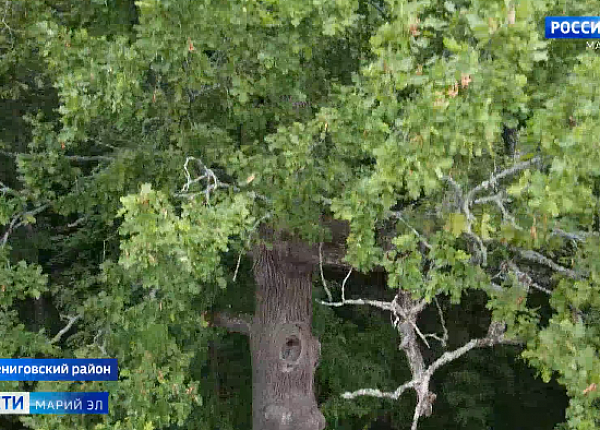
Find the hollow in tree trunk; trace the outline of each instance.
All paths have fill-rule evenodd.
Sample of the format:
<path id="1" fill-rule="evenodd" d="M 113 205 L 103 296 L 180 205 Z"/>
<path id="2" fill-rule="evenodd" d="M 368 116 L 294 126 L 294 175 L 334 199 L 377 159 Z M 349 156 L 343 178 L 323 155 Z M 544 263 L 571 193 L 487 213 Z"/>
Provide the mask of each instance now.
<path id="1" fill-rule="evenodd" d="M 254 249 L 254 274 L 256 282 L 256 308 L 250 331 L 250 339 L 253 373 L 253 430 L 321 430 L 325 428 L 325 420 L 317 405 L 313 390 L 313 378 L 320 354 L 320 343 L 312 334 L 312 281 L 314 249 L 298 242 L 276 240 L 270 250 L 263 243 Z"/>

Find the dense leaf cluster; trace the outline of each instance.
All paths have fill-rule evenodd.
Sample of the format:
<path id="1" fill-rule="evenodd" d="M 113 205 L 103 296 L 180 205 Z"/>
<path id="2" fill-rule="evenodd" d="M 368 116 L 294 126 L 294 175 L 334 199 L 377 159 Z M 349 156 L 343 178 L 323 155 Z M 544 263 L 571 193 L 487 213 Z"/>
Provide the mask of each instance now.
<path id="1" fill-rule="evenodd" d="M 211 354 L 220 348 L 240 355 L 246 344 L 230 345 L 205 320 L 206 311 L 230 307 L 251 311 L 252 284 L 246 255 L 257 236 L 257 227 L 266 221 L 314 243 L 328 239 L 320 224 L 324 214 L 349 223 L 345 262 L 361 272 L 384 267 L 388 292 L 402 289 L 432 305 L 436 298 L 447 300 L 447 310 L 483 292 L 493 320 L 506 322 L 506 336 L 524 343 L 523 356 L 548 383 L 555 377 L 570 397 L 564 429 L 600 429 L 600 150 L 599 57 L 582 42 L 542 39 L 545 15 L 590 15 L 597 12 L 593 1 L 571 2 L 568 7 L 549 0 L 340 0 L 334 1 L 239 0 L 12 0 L 0 6 L 0 97 L 4 113 L 0 136 L 0 348 L 3 357 L 118 357 L 122 379 L 117 383 L 38 383 L 35 390 L 110 390 L 111 414 L 107 417 L 22 417 L 22 426 L 39 429 L 189 429 L 240 428 L 249 409 L 211 386 L 235 366 L 216 372 Z M 379 399 L 344 400 L 340 392 L 370 386 L 393 390 L 409 378 L 392 326 L 380 314 L 366 315 L 318 309 L 314 325 L 323 342 L 323 361 L 317 377 L 323 411 L 334 429 L 371 425 L 380 414 L 391 428 L 403 428 L 412 416 L 408 400 L 383 408 Z M 439 409 L 447 416 L 423 420 L 422 427 L 500 428 L 489 402 L 500 395 L 488 373 L 500 372 L 508 382 L 519 371 L 511 356 L 484 371 L 453 369 L 442 375 Z M 466 341 L 486 325 L 478 322 L 471 331 L 455 323 L 449 337 Z M 78 316 L 69 333 L 57 337 L 58 328 Z M 356 297 L 379 293 L 365 285 L 354 290 Z M 1 383 L 3 392 L 29 388 L 17 383 Z M 240 366 L 247 366 L 248 355 L 239 357 Z"/>

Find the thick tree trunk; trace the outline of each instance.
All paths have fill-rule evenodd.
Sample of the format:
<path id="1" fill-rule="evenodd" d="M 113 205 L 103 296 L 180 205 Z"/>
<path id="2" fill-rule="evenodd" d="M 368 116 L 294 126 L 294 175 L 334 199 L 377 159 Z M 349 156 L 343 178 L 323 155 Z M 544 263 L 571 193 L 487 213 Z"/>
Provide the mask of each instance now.
<path id="1" fill-rule="evenodd" d="M 323 430 L 326 425 L 324 417 L 318 408 L 313 390 L 313 379 L 320 355 L 320 343 L 312 335 L 312 271 L 320 262 L 324 265 L 335 267 L 349 267 L 342 261 L 345 253 L 344 241 L 348 233 L 347 223 L 329 219 L 322 222 L 332 230 L 332 240 L 324 244 L 319 252 L 319 246 L 309 246 L 302 242 L 286 238 L 282 232 L 275 233 L 265 226 L 261 227 L 261 235 L 270 245 L 258 244 L 251 253 L 256 284 L 256 305 L 254 315 L 234 315 L 224 312 L 217 312 L 207 316 L 211 324 L 250 336 L 253 372 L 253 430 Z"/>
<path id="2" fill-rule="evenodd" d="M 320 343 L 312 335 L 312 279 L 314 250 L 301 243 L 275 239 L 271 250 L 264 245 L 258 245 L 254 251 L 254 274 L 257 285 L 255 314 L 250 329 L 250 341 L 253 371 L 253 430 L 321 430 L 325 428 L 325 420 L 318 408 L 313 390 L 313 378 L 320 354 Z"/>

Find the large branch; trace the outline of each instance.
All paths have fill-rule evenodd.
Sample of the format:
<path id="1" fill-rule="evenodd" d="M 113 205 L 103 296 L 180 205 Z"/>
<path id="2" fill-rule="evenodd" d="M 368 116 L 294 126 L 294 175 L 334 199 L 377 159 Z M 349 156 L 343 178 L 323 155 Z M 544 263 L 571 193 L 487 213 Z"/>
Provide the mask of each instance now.
<path id="1" fill-rule="evenodd" d="M 475 218 L 471 212 L 471 207 L 478 204 L 493 203 L 500 209 L 504 220 L 509 222 L 518 229 L 522 229 L 504 205 L 506 199 L 504 190 L 490 196 L 475 199 L 476 194 L 497 185 L 499 181 L 503 180 L 540 162 L 541 157 L 535 157 L 524 162 L 519 163 L 496 174 L 492 174 L 489 179 L 482 182 L 466 193 L 455 179 L 449 176 L 442 177 L 454 189 L 459 209 L 467 218 L 465 233 L 476 245 L 477 263 L 485 267 L 487 263 L 487 248 L 481 237 L 473 231 L 472 225 Z M 331 232 L 331 239 L 313 248 L 313 252 L 304 256 L 310 264 L 340 268 L 351 269 L 351 265 L 345 261 L 346 249 L 346 241 L 350 233 L 348 222 L 335 219 L 330 216 L 323 216 L 320 223 Z M 187 157 L 183 167 L 187 181 L 178 195 L 192 197 L 202 193 L 209 205 L 212 192 L 219 188 L 230 188 L 237 192 L 242 192 L 240 188 L 220 181 L 213 170 L 204 165 L 201 160 L 194 157 Z M 568 277 L 577 279 L 582 276 L 567 268 L 563 267 L 534 251 L 517 250 L 521 257 L 544 265 Z M 424 236 L 408 223 L 401 213 L 392 211 L 386 215 L 390 218 L 394 218 L 401 222 L 415 234 L 424 248 L 431 249 L 431 246 Z M 342 306 L 346 304 L 370 304 L 386 310 L 390 310 L 380 303 L 371 302 L 362 300 L 334 302 L 330 298 L 327 306 Z M 583 235 L 568 234 L 556 228 L 554 233 L 580 241 L 584 239 Z M 203 181 L 207 182 L 206 187 L 198 192 L 190 192 L 190 187 Z M 200 176 L 193 177 L 190 171 L 190 162 L 195 162 L 201 173 Z M 255 198 L 266 201 L 270 201 L 267 197 L 253 193 Z M 255 176 L 251 175 L 246 181 L 246 185 L 250 184 Z M 384 271 L 383 267 L 375 266 L 372 271 Z M 384 238 L 380 246 L 390 245 Z M 252 259 L 252 252 L 248 249 L 247 254 Z M 240 253 L 236 274 L 239 267 Z"/>
<path id="2" fill-rule="evenodd" d="M 542 159 L 538 156 L 527 161 L 517 164 L 510 168 L 504 170 L 497 174 L 492 174 L 488 180 L 484 181 L 478 185 L 468 192 L 466 199 L 468 202 L 472 202 L 474 197 L 477 193 L 488 189 L 493 186 L 496 186 L 499 181 L 505 178 L 527 169 L 533 165 L 539 163 Z"/>
<path id="3" fill-rule="evenodd" d="M 411 430 L 416 430 L 418 426 L 418 421 L 421 416 L 429 416 L 433 402 L 436 396 L 429 391 L 429 383 L 435 371 L 444 365 L 459 358 L 471 350 L 477 348 L 491 346 L 498 344 L 520 344 L 513 340 L 505 339 L 504 334 L 504 323 L 492 322 L 489 327 L 487 336 L 483 338 L 473 339 L 466 344 L 452 351 L 445 353 L 417 375 L 413 374 L 413 379 L 410 381 L 401 385 L 393 392 L 386 392 L 376 389 L 368 388 L 364 388 L 351 392 L 345 392 L 341 396 L 346 399 L 352 399 L 359 396 L 369 396 L 383 398 L 398 399 L 407 389 L 412 388 L 417 392 L 418 401 L 413 418 Z"/>
<path id="4" fill-rule="evenodd" d="M 478 258 L 480 258 L 481 264 L 486 267 L 487 264 L 487 249 L 484 244 L 482 239 L 472 231 L 472 225 L 474 218 L 470 211 L 471 202 L 469 198 L 470 193 L 468 193 L 466 197 L 461 187 L 454 179 L 449 176 L 446 176 L 442 178 L 454 188 L 456 198 L 459 203 L 458 205 L 460 210 L 466 217 L 466 224 L 465 235 L 475 241 L 479 249 L 479 253 Z"/>
<path id="5" fill-rule="evenodd" d="M 210 324 L 214 326 L 221 327 L 226 329 L 231 332 L 242 333 L 240 334 L 250 335 L 252 322 L 252 316 L 246 314 L 234 315 L 224 312 L 217 312 L 211 316 Z"/>
<path id="6" fill-rule="evenodd" d="M 535 251 L 531 250 L 524 250 L 516 248 L 511 248 L 512 251 L 517 252 L 520 257 L 529 261 L 537 263 L 546 266 L 559 273 L 572 279 L 581 279 L 585 277 L 585 275 L 576 272 L 571 269 L 566 268 L 562 266 L 541 254 Z"/>
<path id="7" fill-rule="evenodd" d="M 464 193 L 460 185 L 454 179 L 449 176 L 442 178 L 453 187 L 458 201 L 460 210 L 466 217 L 467 222 L 465 234 L 477 243 L 481 256 L 481 264 L 486 267 L 487 261 L 487 250 L 480 236 L 473 232 L 472 227 L 472 223 L 474 219 L 470 209 L 473 204 L 479 204 L 493 201 L 501 210 L 504 219 L 508 219 L 512 223 L 516 225 L 514 219 L 505 209 L 503 205 L 501 193 L 485 198 L 474 200 L 475 196 L 480 192 L 496 186 L 501 180 L 527 169 L 533 165 L 540 162 L 541 158 L 538 156 L 527 161 L 519 163 L 496 174 L 492 174 L 489 179 L 482 182 L 466 193 Z"/>
<path id="8" fill-rule="evenodd" d="M 329 293 L 329 302 L 318 301 L 323 305 L 336 307 L 347 305 L 366 305 L 389 311 L 394 315 L 393 324 L 401 336 L 400 349 L 404 351 L 407 358 L 412 377 L 410 381 L 400 386 L 394 392 L 386 392 L 372 388 L 364 388 L 351 392 L 345 392 L 341 396 L 346 399 L 352 399 L 359 396 L 371 396 L 383 398 L 397 399 L 409 388 L 414 389 L 417 395 L 417 404 L 413 416 L 411 430 L 416 430 L 421 417 L 431 415 L 436 394 L 430 391 L 429 386 L 434 372 L 444 365 L 462 356 L 472 349 L 479 347 L 490 346 L 501 343 L 518 343 L 504 338 L 505 324 L 498 322 L 492 322 L 489 327 L 487 337 L 480 339 L 474 339 L 456 350 L 445 353 L 430 365 L 426 367 L 418 340 L 420 339 L 429 347 L 426 339 L 427 335 L 423 335 L 416 324 L 419 315 L 426 305 L 425 300 L 414 300 L 409 292 L 400 290 L 391 302 L 363 299 L 345 299 L 345 285 L 351 273 L 351 269 L 342 284 L 341 301 L 333 302 Z M 428 335 L 439 340 L 445 345 L 446 332 L 443 339 L 433 335 Z M 442 312 L 439 308 L 442 324 L 445 330 Z"/>

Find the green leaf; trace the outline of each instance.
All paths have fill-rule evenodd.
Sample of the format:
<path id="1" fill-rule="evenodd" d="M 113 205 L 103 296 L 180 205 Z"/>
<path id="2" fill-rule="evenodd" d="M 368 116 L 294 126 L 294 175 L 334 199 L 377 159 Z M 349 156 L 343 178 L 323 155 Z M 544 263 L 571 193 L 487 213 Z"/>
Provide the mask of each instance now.
<path id="1" fill-rule="evenodd" d="M 448 219 L 444 227 L 444 230 L 448 231 L 455 237 L 459 237 L 467 229 L 467 220 L 465 215 L 461 213 L 452 213 L 448 215 Z"/>

